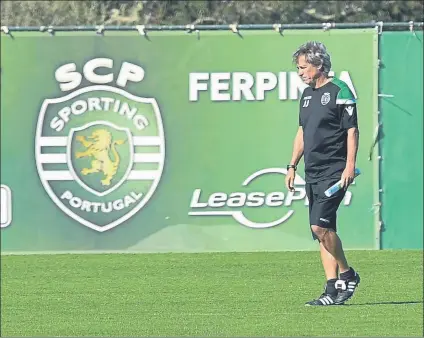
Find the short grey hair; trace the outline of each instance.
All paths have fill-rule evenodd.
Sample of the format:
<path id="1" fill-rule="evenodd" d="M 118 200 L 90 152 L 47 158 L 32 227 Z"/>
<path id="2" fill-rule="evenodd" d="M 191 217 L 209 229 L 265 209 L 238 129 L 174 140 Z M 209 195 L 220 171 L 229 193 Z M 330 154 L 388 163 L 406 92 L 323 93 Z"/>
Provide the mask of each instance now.
<path id="1" fill-rule="evenodd" d="M 293 55 L 293 62 L 297 63 L 298 59 L 301 55 L 305 56 L 307 62 L 321 69 L 324 74 L 328 75 L 331 69 L 331 58 L 324 44 L 318 41 L 309 41 L 299 47 L 297 51 Z"/>

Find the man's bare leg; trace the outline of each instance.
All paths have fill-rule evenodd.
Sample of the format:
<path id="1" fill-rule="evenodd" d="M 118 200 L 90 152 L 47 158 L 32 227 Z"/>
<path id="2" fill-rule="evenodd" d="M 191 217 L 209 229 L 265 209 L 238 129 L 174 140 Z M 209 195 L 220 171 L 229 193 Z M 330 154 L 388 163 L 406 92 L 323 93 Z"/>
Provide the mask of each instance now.
<path id="1" fill-rule="evenodd" d="M 320 251 L 322 264 L 325 272 L 326 278 L 327 280 L 336 279 L 338 278 L 338 265 L 336 259 L 327 251 L 322 242 L 320 242 Z"/>
<path id="2" fill-rule="evenodd" d="M 337 296 L 337 290 L 335 286 L 338 278 L 338 265 L 336 260 L 326 249 L 322 242 L 320 242 L 320 251 L 322 264 L 325 272 L 326 277 L 326 281 L 325 294 L 333 295 L 333 297 Z"/>
<path id="3" fill-rule="evenodd" d="M 316 226 L 311 227 L 316 236 L 320 241 L 320 243 L 328 253 L 332 255 L 336 261 L 340 270 L 340 275 L 334 287 L 338 290 L 337 296 L 334 301 L 335 304 L 343 304 L 352 297 L 354 292 L 360 281 L 359 275 L 348 265 L 340 239 L 334 230 L 323 228 Z M 327 290 L 329 287 L 331 281 L 327 281 Z M 331 285 L 331 291 L 334 292 Z M 328 266 L 332 265 L 328 262 Z M 324 254 L 324 259 L 327 259 Z M 328 268 L 331 274 L 330 267 Z M 331 293 L 327 291 L 326 294 Z"/>
<path id="4" fill-rule="evenodd" d="M 320 252 L 322 264 L 325 272 L 326 280 L 326 284 L 324 293 L 317 299 L 311 301 L 305 304 L 308 305 L 330 305 L 334 304 L 338 294 L 336 287 L 336 283 L 338 279 L 338 264 L 335 258 L 327 250 L 322 242 L 320 240 Z"/>
<path id="5" fill-rule="evenodd" d="M 340 238 L 334 230 L 320 227 L 315 225 L 311 226 L 312 230 L 318 238 L 320 242 L 320 245 L 323 245 L 326 251 L 332 255 L 336 261 L 341 273 L 349 271 L 350 269 L 345 256 Z"/>

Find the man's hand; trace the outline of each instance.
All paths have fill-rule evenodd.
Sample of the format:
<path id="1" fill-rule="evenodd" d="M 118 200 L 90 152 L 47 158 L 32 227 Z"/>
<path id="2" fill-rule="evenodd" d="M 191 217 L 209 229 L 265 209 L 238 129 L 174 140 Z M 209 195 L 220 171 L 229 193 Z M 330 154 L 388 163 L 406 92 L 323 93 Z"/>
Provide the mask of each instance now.
<path id="1" fill-rule="evenodd" d="M 285 180 L 285 183 L 288 190 L 293 192 L 295 191 L 294 186 L 295 174 L 295 170 L 292 168 L 290 168 L 287 173 Z"/>
<path id="2" fill-rule="evenodd" d="M 346 190 L 348 187 L 353 181 L 355 177 L 355 167 L 351 166 L 347 166 L 343 172 L 342 174 L 341 181 L 342 182 L 341 185 Z"/>

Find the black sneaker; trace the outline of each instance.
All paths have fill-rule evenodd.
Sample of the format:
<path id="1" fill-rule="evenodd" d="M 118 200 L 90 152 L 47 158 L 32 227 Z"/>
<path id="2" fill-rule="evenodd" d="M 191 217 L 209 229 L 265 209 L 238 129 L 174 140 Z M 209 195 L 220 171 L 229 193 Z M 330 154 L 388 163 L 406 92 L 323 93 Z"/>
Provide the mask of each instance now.
<path id="1" fill-rule="evenodd" d="M 355 276 L 347 280 L 340 279 L 336 281 L 335 286 L 338 291 L 338 294 L 334 302 L 336 304 L 342 304 L 344 303 L 352 297 L 354 293 L 360 282 L 360 278 L 359 274 L 355 272 Z"/>
<path id="2" fill-rule="evenodd" d="M 336 297 L 326 293 L 323 293 L 319 298 L 305 303 L 305 306 L 322 306 L 335 305 L 335 301 Z"/>

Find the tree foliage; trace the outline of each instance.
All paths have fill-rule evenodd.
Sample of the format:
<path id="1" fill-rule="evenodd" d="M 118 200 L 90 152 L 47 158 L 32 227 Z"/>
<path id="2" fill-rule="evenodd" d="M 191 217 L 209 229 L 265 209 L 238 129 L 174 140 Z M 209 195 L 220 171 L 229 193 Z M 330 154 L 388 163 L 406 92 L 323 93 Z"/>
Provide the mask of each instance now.
<path id="1" fill-rule="evenodd" d="M 179 0 L 117 1 L 3 1 L 1 3 L 1 17 L 2 25 L 12 26 L 83 25 L 133 25 L 138 24 L 171 25 L 200 24 L 228 24 L 232 23 L 247 24 L 300 23 L 315 23 L 330 22 L 347 23 L 381 21 L 385 22 L 414 21 L 423 21 L 424 17 L 423 12 L 424 8 L 423 1 L 283 1 L 236 1 L 224 0 L 220 1 L 210 0 L 184 1 Z"/>

